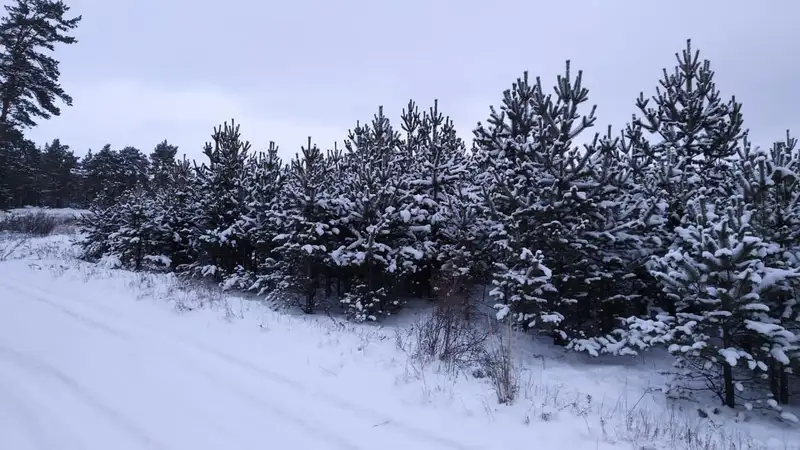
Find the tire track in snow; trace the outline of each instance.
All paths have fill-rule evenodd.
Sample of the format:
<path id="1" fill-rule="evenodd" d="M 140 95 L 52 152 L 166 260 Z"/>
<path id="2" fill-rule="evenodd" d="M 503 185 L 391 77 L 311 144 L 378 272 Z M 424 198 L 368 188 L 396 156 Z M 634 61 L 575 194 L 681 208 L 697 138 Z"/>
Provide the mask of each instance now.
<path id="1" fill-rule="evenodd" d="M 62 306 L 57 303 L 47 299 L 44 295 L 37 295 L 26 288 L 21 288 L 0 280 L 0 286 L 8 290 L 14 291 L 25 296 L 30 299 L 46 305 L 72 318 L 86 326 L 124 340 L 126 341 L 130 340 L 128 336 L 108 326 L 101 322 L 90 319 L 71 310 Z"/>
<path id="2" fill-rule="evenodd" d="M 15 431 L 22 431 L 24 436 L 28 437 L 36 449 L 43 450 L 51 450 L 55 448 L 64 450 L 71 449 L 85 449 L 86 445 L 68 426 L 60 415 L 52 410 L 50 397 L 43 401 L 39 392 L 32 393 L 26 389 L 26 382 L 20 382 L 8 377 L 8 372 L 4 373 L 0 372 L 0 406 L 9 406 L 14 420 L 10 423 L 20 424 Z M 4 436 L 0 430 L 0 448 L 21 448 L 17 446 L 11 446 L 5 447 L 3 441 Z"/>
<path id="3" fill-rule="evenodd" d="M 4 386 L 10 386 L 9 379 L 4 380 L 0 379 L 0 405 L 8 407 L 15 420 L 10 422 L 19 426 L 31 440 L 36 449 L 47 450 L 50 446 L 45 442 L 44 438 L 47 434 L 47 429 L 41 425 L 41 418 L 31 411 L 28 406 L 31 402 L 25 399 L 20 399 L 19 391 L 15 391 L 12 389 L 4 389 Z M 2 433 L 0 433 L 0 442 L 2 442 Z"/>
<path id="4" fill-rule="evenodd" d="M 302 395 L 311 395 L 337 408 L 354 414 L 374 423 L 380 423 L 387 428 L 393 428 L 413 440 L 436 444 L 437 447 L 455 450 L 484 450 L 483 447 L 465 444 L 442 436 L 436 433 L 395 418 L 369 407 L 358 405 L 300 382 L 291 379 L 274 371 L 249 362 L 208 345 L 173 333 L 166 333 L 162 330 L 122 314 L 117 310 L 75 297 L 49 291 L 37 286 L 13 286 L 16 291 L 27 291 L 34 295 L 37 291 L 41 296 L 48 296 L 62 299 L 83 305 L 111 319 L 126 322 L 155 335 L 159 335 L 167 339 L 209 355 L 262 377 L 290 388 Z M 8 286 L 8 282 L 0 282 L 0 286 Z"/>
<path id="5" fill-rule="evenodd" d="M 117 427 L 125 432 L 147 448 L 159 450 L 166 450 L 166 447 L 152 439 L 143 431 L 117 411 L 109 407 L 96 398 L 77 382 L 56 368 L 4 346 L 0 344 L 0 359 L 26 370 L 55 380 L 86 404 L 101 414 Z"/>
<path id="6" fill-rule="evenodd" d="M 154 345 L 149 347 L 154 348 L 163 357 L 173 360 L 180 360 L 182 364 L 190 368 L 197 373 L 214 382 L 216 386 L 220 387 L 247 403 L 257 411 L 264 412 L 278 420 L 288 422 L 298 427 L 323 442 L 331 444 L 342 450 L 363 450 L 363 448 L 348 441 L 341 436 L 318 427 L 288 410 L 275 403 L 266 400 L 258 394 L 236 387 L 231 380 L 212 373 L 194 361 L 177 354 L 168 354 L 160 347 Z M 49 306 L 91 328 L 97 328 L 105 332 L 111 330 L 111 334 L 128 342 L 133 342 L 132 337 L 129 333 L 116 330 L 45 299 L 42 295 L 48 292 L 40 289 L 35 289 L 38 294 L 32 288 L 26 287 L 11 286 L 7 283 L 0 281 L 0 288 L 6 288 L 12 290 L 38 302 Z M 45 372 L 53 375 L 69 387 L 75 392 L 79 385 L 73 380 L 49 365 L 34 361 Z M 0 356 L 6 353 L 25 359 L 24 355 L 0 345 Z M 93 397 L 80 388 L 82 398 Z M 228 432 L 229 436 L 236 440 L 235 435 L 228 430 L 220 430 Z M 178 342 L 184 346 L 190 344 Z M 175 337 L 167 336 L 172 341 Z M 219 429 L 219 424 L 213 424 Z M 82 304 L 87 305 L 86 302 L 81 301 Z"/>

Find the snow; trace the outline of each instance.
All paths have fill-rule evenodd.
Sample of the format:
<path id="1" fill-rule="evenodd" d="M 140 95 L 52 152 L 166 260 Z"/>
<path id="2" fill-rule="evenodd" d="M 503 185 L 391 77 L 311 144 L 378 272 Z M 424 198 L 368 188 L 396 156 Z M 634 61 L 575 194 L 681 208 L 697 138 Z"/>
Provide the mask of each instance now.
<path id="1" fill-rule="evenodd" d="M 794 414 L 789 412 L 782 412 L 780 416 L 783 419 L 789 422 L 797 424 L 800 423 L 800 419 Z"/>
<path id="2" fill-rule="evenodd" d="M 720 355 L 725 359 L 728 365 L 735 367 L 738 363 L 739 358 L 742 356 L 740 351 L 736 349 L 730 348 L 724 348 L 719 350 Z"/>
<path id="3" fill-rule="evenodd" d="M 753 439 L 780 449 L 800 449 L 798 430 L 756 422 L 733 424 L 721 416 L 704 419 L 664 406 L 661 394 L 652 392 L 659 382 L 655 362 L 611 365 L 579 363 L 581 355 L 561 353 L 548 347 L 531 347 L 531 336 L 520 336 L 513 346 L 539 358 L 523 357 L 521 398 L 511 406 L 499 405 L 489 382 L 464 374 L 457 376 L 414 363 L 396 342 L 402 323 L 381 327 L 351 324 L 327 317 L 293 316 L 247 298 L 184 284 L 171 275 L 133 273 L 72 260 L 65 236 L 31 240 L 0 266 L 0 449 L 239 449 L 288 448 L 317 449 L 549 449 L 592 450 L 685 448 L 676 437 L 690 429 L 702 438 L 727 429 L 717 448 L 733 448 L 730 443 Z M 649 438 L 647 429 L 665 430 L 655 439 Z M 786 427 L 794 415 L 784 412 Z"/>

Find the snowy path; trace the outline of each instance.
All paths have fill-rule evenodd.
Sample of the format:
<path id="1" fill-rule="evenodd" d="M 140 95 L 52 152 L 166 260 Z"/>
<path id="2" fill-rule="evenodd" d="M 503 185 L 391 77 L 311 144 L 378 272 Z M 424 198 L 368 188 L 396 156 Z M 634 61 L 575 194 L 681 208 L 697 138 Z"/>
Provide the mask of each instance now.
<path id="1" fill-rule="evenodd" d="M 225 448 L 388 449 L 484 449 L 459 440 L 459 433 L 435 426 L 423 427 L 348 401 L 342 396 L 318 390 L 270 368 L 256 366 L 204 341 L 126 318 L 114 309 L 59 292 L 57 288 L 26 285 L 4 277 L 0 281 L 0 431 L 0 447 L 11 449 L 221 449 Z"/>

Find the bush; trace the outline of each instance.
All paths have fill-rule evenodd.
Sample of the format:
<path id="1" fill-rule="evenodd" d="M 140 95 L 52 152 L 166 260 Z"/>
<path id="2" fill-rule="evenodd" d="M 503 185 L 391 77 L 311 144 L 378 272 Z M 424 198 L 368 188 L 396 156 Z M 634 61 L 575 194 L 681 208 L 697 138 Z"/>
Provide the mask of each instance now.
<path id="1" fill-rule="evenodd" d="M 11 259 L 12 255 L 25 244 L 26 244 L 28 240 L 27 238 L 17 237 L 0 236 L 0 262 L 2 262 Z"/>
<path id="2" fill-rule="evenodd" d="M 9 214 L 0 220 L 0 232 L 8 232 L 17 233 L 34 236 L 47 236 L 53 234 L 56 229 L 60 226 L 66 225 L 75 219 L 69 218 L 62 218 L 39 211 L 40 212 L 21 214 L 13 213 Z"/>
<path id="3" fill-rule="evenodd" d="M 484 355 L 484 345 L 491 332 L 488 326 L 476 326 L 467 321 L 462 310 L 445 302 L 437 305 L 433 312 L 425 315 L 412 326 L 412 357 L 424 363 L 428 363 L 438 360 L 449 370 L 461 368 L 480 362 Z"/>
<path id="4" fill-rule="evenodd" d="M 480 362 L 483 370 L 490 381 L 496 393 L 497 399 L 500 404 L 511 404 L 516 400 L 520 387 L 520 368 L 513 356 L 511 344 L 511 328 L 508 326 L 508 334 L 505 339 L 499 334 L 494 345 L 488 346 L 485 351 L 482 359 Z"/>

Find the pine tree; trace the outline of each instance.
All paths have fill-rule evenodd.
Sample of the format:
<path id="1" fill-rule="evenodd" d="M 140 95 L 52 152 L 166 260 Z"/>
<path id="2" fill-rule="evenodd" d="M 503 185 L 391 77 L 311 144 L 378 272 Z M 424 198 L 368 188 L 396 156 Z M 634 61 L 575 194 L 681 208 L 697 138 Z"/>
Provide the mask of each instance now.
<path id="1" fill-rule="evenodd" d="M 172 172 L 174 169 L 176 161 L 175 159 L 179 148 L 170 144 L 165 140 L 157 145 L 149 156 L 149 167 L 150 183 L 154 189 L 161 189 L 168 185 L 171 179 Z"/>
<path id="2" fill-rule="evenodd" d="M 221 127 L 215 127 L 212 137 L 213 143 L 206 143 L 203 151 L 209 160 L 197 169 L 199 202 L 194 222 L 196 226 L 195 237 L 198 258 L 191 266 L 192 273 L 197 276 L 211 277 L 220 282 L 235 273 L 240 262 L 246 258 L 248 250 L 245 239 L 240 232 L 239 221 L 246 210 L 246 197 L 247 161 L 250 143 L 242 140 L 238 125 L 231 121 L 230 126 L 226 123 Z"/>
<path id="3" fill-rule="evenodd" d="M 119 211 L 116 205 L 107 205 L 101 201 L 95 201 L 90 206 L 89 211 L 81 215 L 79 222 L 80 227 L 83 237 L 80 241 L 81 249 L 81 258 L 94 262 L 98 261 L 111 254 L 111 243 L 110 238 L 112 234 L 119 230 L 122 226 L 122 222 L 119 217 Z"/>
<path id="4" fill-rule="evenodd" d="M 736 156 L 744 133 L 741 106 L 734 98 L 724 101 L 714 82 L 714 73 L 708 60 L 700 61 L 699 52 L 691 50 L 691 42 L 687 41 L 686 50 L 675 54 L 677 65 L 670 73 L 666 68 L 654 97 L 648 99 L 641 93 L 636 102 L 639 113 L 626 130 L 629 146 L 627 153 L 633 172 L 633 183 L 638 195 L 633 201 L 639 205 L 642 240 L 641 250 L 655 257 L 661 257 L 681 243 L 681 238 L 677 231 L 678 227 L 684 227 L 695 219 L 692 215 L 686 216 L 686 207 L 698 196 L 704 196 L 709 204 L 740 194 L 740 190 L 730 184 L 736 177 L 733 162 Z M 637 277 L 644 285 L 653 314 L 676 315 L 676 306 L 671 296 L 662 295 L 662 286 L 648 273 L 639 269 Z M 627 329 L 619 333 L 633 345 L 617 347 L 626 353 L 648 345 L 645 331 L 655 324 L 650 317 L 640 316 L 627 318 Z M 649 272 L 651 263 L 647 262 L 644 267 Z"/>
<path id="5" fill-rule="evenodd" d="M 42 179 L 40 189 L 42 204 L 49 207 L 60 208 L 76 204 L 77 199 L 75 194 L 78 189 L 77 180 L 74 172 L 77 167 L 78 159 L 72 152 L 67 145 L 63 145 L 58 139 L 54 139 L 50 144 L 46 145 L 41 154 L 41 173 Z"/>
<path id="6" fill-rule="evenodd" d="M 406 137 L 401 146 L 405 161 L 404 166 L 408 168 L 404 176 L 406 181 L 400 184 L 407 187 L 400 201 L 400 215 L 408 231 L 403 243 L 406 257 L 402 264 L 403 271 L 409 274 L 411 284 L 420 286 L 416 294 L 434 297 L 436 280 L 442 277 L 441 266 L 446 261 L 441 258 L 442 247 L 451 244 L 444 230 L 451 219 L 448 206 L 453 206 L 450 196 L 455 194 L 468 169 L 466 151 L 463 141 L 458 137 L 452 120 L 439 112 L 438 101 L 427 111 L 420 113 L 415 103 L 411 100 L 401 118 Z"/>
<path id="7" fill-rule="evenodd" d="M 171 234 L 168 247 L 165 253 L 171 262 L 171 268 L 179 272 L 184 271 L 197 258 L 196 249 L 193 242 L 195 228 L 194 219 L 199 205 L 196 174 L 191 163 L 184 155 L 181 161 L 173 161 L 171 169 L 165 168 L 160 169 L 161 173 L 166 175 L 166 179 L 161 180 L 162 184 L 156 184 L 154 195 L 159 203 L 164 206 L 165 210 L 163 216 L 165 231 Z"/>
<path id="8" fill-rule="evenodd" d="M 117 229 L 108 236 L 108 245 L 107 256 L 111 256 L 118 260 L 123 267 L 127 267 L 137 271 L 143 270 L 168 269 L 172 266 L 172 261 L 167 255 L 172 237 L 170 231 L 166 225 L 165 207 L 143 189 L 139 188 L 125 193 L 113 207 L 117 220 Z"/>
<path id="9" fill-rule="evenodd" d="M 7 143 L 0 151 L 0 194 L 6 198 L 0 198 L 0 207 L 10 208 L 28 206 L 38 206 L 41 200 L 40 189 L 42 180 L 41 167 L 41 151 L 34 143 L 24 138 Z"/>
<path id="10" fill-rule="evenodd" d="M 664 69 L 663 77 L 652 101 L 641 94 L 636 102 L 640 115 L 634 118 L 633 127 L 650 134 L 651 145 L 642 135 L 636 140 L 643 157 L 649 159 L 647 167 L 642 171 L 640 181 L 662 214 L 661 220 L 651 217 L 650 223 L 656 225 L 654 231 L 662 243 L 661 254 L 668 249 L 674 238 L 674 228 L 682 223 L 685 206 L 693 196 L 701 194 L 711 199 L 729 194 L 718 189 L 731 176 L 728 162 L 736 155 L 739 142 L 743 135 L 741 105 L 734 98 L 724 101 L 714 82 L 714 73 L 708 60 L 699 60 L 699 51 L 692 52 L 691 41 L 687 41 L 687 48 L 681 53 L 676 55 L 677 65 L 671 73 Z"/>
<path id="11" fill-rule="evenodd" d="M 491 254 L 488 243 L 488 239 L 491 233 L 492 221 L 484 200 L 482 187 L 478 181 L 480 177 L 475 159 L 471 157 L 465 157 L 459 166 L 464 169 L 454 172 L 455 178 L 451 179 L 451 188 L 442 204 L 444 210 L 440 223 L 438 250 L 438 261 L 440 265 L 440 276 L 446 280 L 452 295 L 460 296 L 466 300 L 472 298 L 474 286 L 484 283 L 489 277 L 491 266 Z"/>
<path id="12" fill-rule="evenodd" d="M 779 323 L 770 318 L 770 306 L 764 302 L 765 295 L 800 276 L 800 270 L 770 266 L 763 260 L 770 251 L 770 244 L 753 234 L 751 224 L 753 213 L 752 208 L 739 198 L 720 200 L 710 205 L 702 195 L 688 205 L 693 211 L 693 220 L 676 230 L 680 237 L 680 245 L 658 260 L 653 272 L 675 304 L 675 313 L 659 318 L 666 326 L 661 328 L 658 339 L 669 344 L 670 351 L 677 356 L 678 377 L 683 379 L 677 389 L 692 389 L 693 380 L 702 380 L 707 388 L 717 394 L 724 405 L 734 407 L 744 388 L 744 381 L 767 371 L 771 362 L 758 349 L 762 343 L 795 341 L 796 337 Z"/>
<path id="13" fill-rule="evenodd" d="M 6 15 L 0 21 L 0 112 L 0 142 L 8 142 L 12 131 L 34 126 L 36 117 L 46 119 L 61 114 L 56 100 L 71 106 L 72 100 L 59 83 L 60 74 L 58 61 L 47 55 L 44 51 L 53 51 L 56 44 L 72 44 L 76 42 L 75 38 L 66 34 L 78 27 L 81 17 L 66 18 L 70 8 L 63 1 L 45 0 L 17 0 L 14 5 L 5 5 Z"/>
<path id="14" fill-rule="evenodd" d="M 595 122 L 594 108 L 585 116 L 579 112 L 589 93 L 582 85 L 581 71 L 573 80 L 568 63 L 566 74 L 559 77 L 553 94 L 545 94 L 539 79 L 532 86 L 526 75 L 505 92 L 500 113 L 493 108 L 487 126 L 479 125 L 475 132 L 478 163 L 486 171 L 479 182 L 485 187 L 486 200 L 493 220 L 489 237 L 496 264 L 493 294 L 501 311 L 513 311 L 513 318 L 525 327 L 552 330 L 556 339 L 595 354 L 599 351 L 595 338 L 614 331 L 617 310 L 625 310 L 631 297 L 619 288 L 618 282 L 628 276 L 628 263 L 619 256 L 631 243 L 630 222 L 623 220 L 621 204 L 616 199 L 622 197 L 625 181 L 615 139 L 597 137 L 582 148 L 573 142 Z M 540 275 L 532 278 L 519 275 L 538 271 L 543 259 L 553 276 L 546 282 Z M 513 293 L 531 290 L 541 293 L 535 299 Z M 513 286 L 513 279 L 519 280 L 520 286 Z M 534 280 L 542 286 L 530 286 Z"/>
<path id="15" fill-rule="evenodd" d="M 280 213 L 283 209 L 281 191 L 285 177 L 285 166 L 278 155 L 279 147 L 272 141 L 266 152 L 258 152 L 247 159 L 247 170 L 244 176 L 243 187 L 245 194 L 244 209 L 234 228 L 247 239 L 243 240 L 244 247 L 243 257 L 236 269 L 236 273 L 230 276 L 226 283 L 226 288 L 238 288 L 257 292 L 261 295 L 274 290 L 281 271 L 280 263 L 275 260 L 274 250 L 276 246 L 275 237 L 281 232 Z"/>
<path id="16" fill-rule="evenodd" d="M 123 175 L 123 182 L 125 191 L 141 187 L 147 187 L 149 183 L 149 179 L 148 175 L 150 171 L 149 162 L 147 156 L 135 147 L 128 146 L 121 149 L 118 153 Z"/>
<path id="17" fill-rule="evenodd" d="M 347 152 L 342 173 L 343 193 L 337 201 L 340 209 L 340 216 L 337 220 L 344 235 L 342 245 L 331 253 L 334 263 L 348 269 L 352 275 L 351 286 L 342 302 L 355 320 L 375 320 L 382 315 L 389 314 L 401 304 L 399 300 L 389 298 L 390 289 L 393 283 L 392 275 L 398 270 L 397 260 L 398 252 L 392 245 L 390 236 L 399 220 L 398 208 L 402 174 L 401 154 L 398 149 L 399 137 L 381 108 L 370 124 L 358 125 L 350 132 L 345 144 Z"/>
<path id="18" fill-rule="evenodd" d="M 81 164 L 84 175 L 84 189 L 89 199 L 98 199 L 106 206 L 113 205 L 130 186 L 126 177 L 122 159 L 117 151 L 112 150 L 110 144 L 106 144 L 99 152 L 95 153 L 90 152 L 82 159 Z"/>
<path id="19" fill-rule="evenodd" d="M 746 139 L 740 149 L 740 156 L 737 160 L 739 179 L 745 200 L 752 205 L 753 211 L 751 222 L 754 233 L 770 245 L 770 250 L 761 257 L 764 263 L 772 267 L 793 271 L 800 269 L 800 179 L 800 153 L 796 147 L 797 141 L 787 132 L 786 141 L 775 143 L 770 150 L 753 149 Z M 762 357 L 770 361 L 769 382 L 770 395 L 778 402 L 785 404 L 789 402 L 789 378 L 792 362 L 800 360 L 800 341 L 793 341 L 780 334 L 768 340 L 761 339 L 759 350 L 763 353 Z M 800 335 L 800 327 L 798 323 L 800 308 L 796 299 L 796 290 L 799 286 L 795 283 L 781 283 L 762 295 L 762 300 L 769 308 L 768 320 L 771 324 L 784 326 L 795 336 Z"/>
<path id="20" fill-rule="evenodd" d="M 278 284 L 276 292 L 287 295 L 300 294 L 303 312 L 312 314 L 320 303 L 319 292 L 323 285 L 325 268 L 330 265 L 329 258 L 331 238 L 334 232 L 331 226 L 333 215 L 331 210 L 329 193 L 330 179 L 326 171 L 327 165 L 322 151 L 309 140 L 307 144 L 291 163 L 282 195 L 283 199 L 281 211 L 281 229 L 275 240 L 278 246 L 275 250 L 276 257 L 280 260 L 283 278 Z"/>

